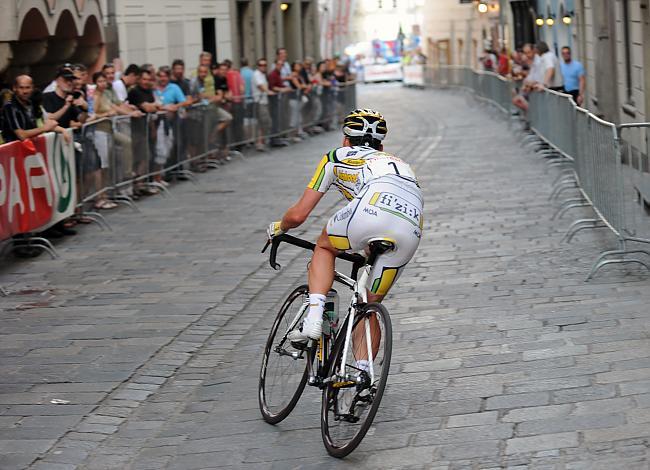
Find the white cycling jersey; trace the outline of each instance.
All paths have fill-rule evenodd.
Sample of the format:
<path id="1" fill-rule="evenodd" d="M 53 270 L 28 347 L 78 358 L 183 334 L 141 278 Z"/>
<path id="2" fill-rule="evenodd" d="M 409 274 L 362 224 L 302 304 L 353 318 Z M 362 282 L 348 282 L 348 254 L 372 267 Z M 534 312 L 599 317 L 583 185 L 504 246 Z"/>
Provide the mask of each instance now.
<path id="1" fill-rule="evenodd" d="M 341 192 L 346 199 L 351 200 L 361 192 L 365 185 L 371 181 L 381 177 L 391 175 L 412 184 L 417 184 L 417 180 L 410 166 L 398 157 L 388 153 L 364 146 L 354 146 L 352 147 L 342 147 L 332 150 L 322 158 L 309 184 L 308 188 L 324 193 L 333 185 Z"/>
<path id="2" fill-rule="evenodd" d="M 396 156 L 367 147 L 343 147 L 333 150 L 323 157 L 308 187 L 323 193 L 334 185 L 349 202 L 329 219 L 326 230 L 331 245 L 340 250 L 363 250 L 370 240 L 381 238 L 395 242 L 395 249 L 380 256 L 371 269 L 369 290 L 376 294 L 385 295 L 400 275 L 413 256 L 420 242 L 423 225 L 422 209 L 423 201 L 416 177 L 410 166 Z"/>

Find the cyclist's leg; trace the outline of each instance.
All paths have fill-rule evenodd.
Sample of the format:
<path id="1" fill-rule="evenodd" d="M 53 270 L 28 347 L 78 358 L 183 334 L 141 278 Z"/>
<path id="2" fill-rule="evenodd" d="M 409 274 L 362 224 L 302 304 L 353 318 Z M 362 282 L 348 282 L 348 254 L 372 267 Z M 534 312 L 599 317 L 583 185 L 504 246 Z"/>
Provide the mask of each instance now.
<path id="1" fill-rule="evenodd" d="M 330 219 L 327 228 L 323 230 L 317 242 L 309 269 L 308 281 L 309 287 L 309 309 L 300 331 L 295 331 L 291 336 L 293 341 L 303 341 L 308 337 L 314 339 L 320 337 L 322 329 L 322 320 L 327 292 L 332 288 L 334 276 L 335 257 L 339 249 L 343 250 L 350 248 L 349 244 L 343 246 L 343 242 L 347 243 L 347 220 L 353 212 L 358 200 L 353 200 Z M 343 234 L 338 236 L 332 233 Z"/>
<path id="2" fill-rule="evenodd" d="M 331 245 L 326 229 L 323 230 L 317 241 L 309 268 L 308 279 L 309 289 L 310 293 L 326 295 L 331 288 L 333 283 L 334 275 L 335 258 L 339 251 Z"/>

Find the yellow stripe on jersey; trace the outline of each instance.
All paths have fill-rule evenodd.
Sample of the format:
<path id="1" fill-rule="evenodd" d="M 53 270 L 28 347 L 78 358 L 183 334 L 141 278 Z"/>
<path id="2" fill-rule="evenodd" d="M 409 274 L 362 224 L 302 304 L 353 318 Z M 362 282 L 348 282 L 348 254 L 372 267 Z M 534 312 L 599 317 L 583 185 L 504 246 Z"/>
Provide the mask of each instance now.
<path id="1" fill-rule="evenodd" d="M 381 194 L 380 192 L 375 192 L 371 198 L 369 202 L 369 205 L 375 205 L 378 199 Z"/>
<path id="2" fill-rule="evenodd" d="M 307 187 L 307 188 L 316 190 L 318 191 L 324 178 L 325 174 L 325 167 L 329 160 L 326 154 L 321 160 L 312 178 Z"/>
<path id="3" fill-rule="evenodd" d="M 348 250 L 351 246 L 349 240 L 346 236 L 328 235 L 329 240 L 331 245 L 335 248 L 339 250 Z"/>

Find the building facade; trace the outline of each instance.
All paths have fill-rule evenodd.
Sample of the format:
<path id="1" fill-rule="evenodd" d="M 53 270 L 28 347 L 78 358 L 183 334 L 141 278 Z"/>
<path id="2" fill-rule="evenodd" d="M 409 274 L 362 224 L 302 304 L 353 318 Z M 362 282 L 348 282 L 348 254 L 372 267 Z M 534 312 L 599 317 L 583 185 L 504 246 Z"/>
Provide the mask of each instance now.
<path id="1" fill-rule="evenodd" d="M 462 2 L 458 0 L 438 0 L 434 2 L 426 2 L 424 8 L 423 34 L 426 40 L 428 53 L 433 59 L 433 63 L 444 65 L 468 65 L 474 67 L 478 67 L 478 58 L 485 49 L 499 50 L 502 46 L 511 47 L 515 42 L 512 25 L 515 24 L 513 12 L 507 1 L 491 0 L 481 2 L 484 6 L 479 11 L 478 2 Z"/>
<path id="2" fill-rule="evenodd" d="M 287 47 L 290 61 L 308 55 L 318 56 L 318 14 L 317 1 L 290 0 L 196 0 L 179 2 L 175 0 L 105 0 L 107 13 L 107 30 L 116 32 L 108 35 L 116 39 L 109 46 L 109 56 L 120 57 L 123 63 L 138 63 L 169 64 L 174 58 L 183 58 L 191 69 L 197 66 L 200 51 L 210 51 L 217 62 L 228 58 L 238 65 L 240 58 L 245 58 L 252 62 L 263 56 L 273 58 L 277 47 Z"/>
<path id="3" fill-rule="evenodd" d="M 3 0 L 0 18 L 0 80 L 8 84 L 17 74 L 30 73 L 38 84 L 49 82 L 58 66 L 66 62 L 82 63 L 89 66 L 103 60 L 104 44 L 103 12 L 99 0 Z"/>
<path id="4" fill-rule="evenodd" d="M 252 62 L 263 56 L 273 59 L 277 47 L 287 47 L 290 61 L 309 56 L 319 59 L 319 17 L 318 0 L 119 0 L 3 0 L 0 18 L 0 81 L 8 85 L 17 74 L 30 73 L 39 85 L 48 83 L 59 65 L 66 62 L 84 64 L 92 70 L 118 57 L 125 66 L 129 63 L 163 65 L 177 58 L 183 58 L 190 69 L 196 67 L 200 51 L 211 51 L 216 60 L 232 59 L 237 65 L 243 56 Z"/>
<path id="5" fill-rule="evenodd" d="M 585 65 L 587 81 L 586 106 L 594 113 L 610 121 L 617 123 L 647 121 L 650 117 L 650 0 L 538 0 L 537 10 L 539 17 L 545 19 L 556 18 L 552 26 L 539 27 L 538 36 L 557 48 L 567 45 L 573 48 L 575 57 Z M 571 19 L 565 22 L 564 18 Z"/>

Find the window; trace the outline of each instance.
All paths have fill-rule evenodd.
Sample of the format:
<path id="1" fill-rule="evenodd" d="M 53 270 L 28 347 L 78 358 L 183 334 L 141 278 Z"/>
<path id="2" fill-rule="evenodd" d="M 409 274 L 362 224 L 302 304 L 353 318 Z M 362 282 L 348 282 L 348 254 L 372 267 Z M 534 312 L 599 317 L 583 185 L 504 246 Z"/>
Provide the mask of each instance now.
<path id="1" fill-rule="evenodd" d="M 632 70 L 631 51 L 632 45 L 630 39 L 630 25 L 629 4 L 629 0 L 622 0 L 623 41 L 624 55 L 625 78 L 626 104 L 634 106 L 633 96 L 632 75 Z"/>

